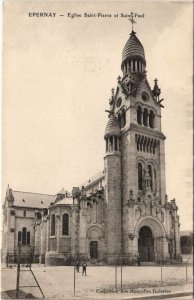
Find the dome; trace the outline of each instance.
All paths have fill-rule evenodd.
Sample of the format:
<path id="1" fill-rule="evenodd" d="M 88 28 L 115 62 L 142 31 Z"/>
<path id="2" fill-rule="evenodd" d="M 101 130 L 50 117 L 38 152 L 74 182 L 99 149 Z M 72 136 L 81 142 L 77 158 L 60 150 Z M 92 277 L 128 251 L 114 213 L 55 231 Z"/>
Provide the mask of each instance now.
<path id="1" fill-rule="evenodd" d="M 142 58 L 145 63 L 145 56 L 144 49 L 141 43 L 137 37 L 134 31 L 132 31 L 130 35 L 130 37 L 124 47 L 122 54 L 122 63 L 128 58 L 134 57 L 138 57 L 137 56 Z"/>
<path id="2" fill-rule="evenodd" d="M 114 115 L 111 115 L 106 126 L 105 131 L 104 138 L 107 138 L 109 136 L 119 136 L 120 134 L 120 125 L 116 118 L 115 119 Z"/>

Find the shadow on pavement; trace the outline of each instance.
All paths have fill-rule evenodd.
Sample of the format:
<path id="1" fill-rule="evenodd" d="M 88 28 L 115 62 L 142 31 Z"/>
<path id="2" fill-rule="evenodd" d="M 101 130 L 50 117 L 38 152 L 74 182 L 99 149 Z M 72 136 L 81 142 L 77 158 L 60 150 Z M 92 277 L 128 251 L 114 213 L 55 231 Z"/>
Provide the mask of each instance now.
<path id="1" fill-rule="evenodd" d="M 9 290 L 1 292 L 1 298 L 2 300 L 5 299 L 16 299 L 16 290 Z M 35 297 L 30 293 L 26 293 L 22 290 L 20 290 L 18 296 L 19 296 L 18 299 L 41 299 L 36 297 Z"/>

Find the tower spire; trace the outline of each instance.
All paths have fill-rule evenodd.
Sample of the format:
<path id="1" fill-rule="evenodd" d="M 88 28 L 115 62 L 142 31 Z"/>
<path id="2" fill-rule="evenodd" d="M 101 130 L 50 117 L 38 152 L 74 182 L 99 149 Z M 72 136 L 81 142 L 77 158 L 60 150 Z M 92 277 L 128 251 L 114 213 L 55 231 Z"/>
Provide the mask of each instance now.
<path id="1" fill-rule="evenodd" d="M 134 20 L 134 14 L 132 11 L 131 14 L 129 18 L 130 23 L 131 21 L 132 27 L 132 32 L 130 33 L 135 33 L 133 30 L 133 24 L 137 22 Z"/>

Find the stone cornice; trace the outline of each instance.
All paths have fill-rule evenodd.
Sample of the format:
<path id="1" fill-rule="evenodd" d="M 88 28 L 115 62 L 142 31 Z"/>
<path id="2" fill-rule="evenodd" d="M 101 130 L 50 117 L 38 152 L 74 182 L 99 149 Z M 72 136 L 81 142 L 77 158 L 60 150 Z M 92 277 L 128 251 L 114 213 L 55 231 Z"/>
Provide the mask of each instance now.
<path id="1" fill-rule="evenodd" d="M 143 134 L 146 134 L 157 137 L 157 138 L 166 139 L 165 135 L 161 132 L 154 129 L 146 128 L 148 127 L 143 127 L 142 125 L 138 125 L 133 123 L 129 123 L 131 124 L 123 130 L 121 131 L 121 135 L 122 135 L 129 130 L 134 130 Z"/>

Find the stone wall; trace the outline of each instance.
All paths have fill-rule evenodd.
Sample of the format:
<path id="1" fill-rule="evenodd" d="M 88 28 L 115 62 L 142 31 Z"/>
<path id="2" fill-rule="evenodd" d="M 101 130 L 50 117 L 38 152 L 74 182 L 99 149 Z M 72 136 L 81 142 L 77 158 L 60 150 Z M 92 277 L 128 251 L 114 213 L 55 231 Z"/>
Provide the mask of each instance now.
<path id="1" fill-rule="evenodd" d="M 121 159 L 120 154 L 111 154 L 113 153 L 105 155 L 105 162 L 105 196 L 107 207 L 107 215 L 106 213 L 107 218 L 106 223 L 107 221 L 107 229 L 106 227 L 107 235 L 106 234 L 107 241 L 107 254 L 109 263 L 114 263 L 116 258 L 121 251 Z"/>

